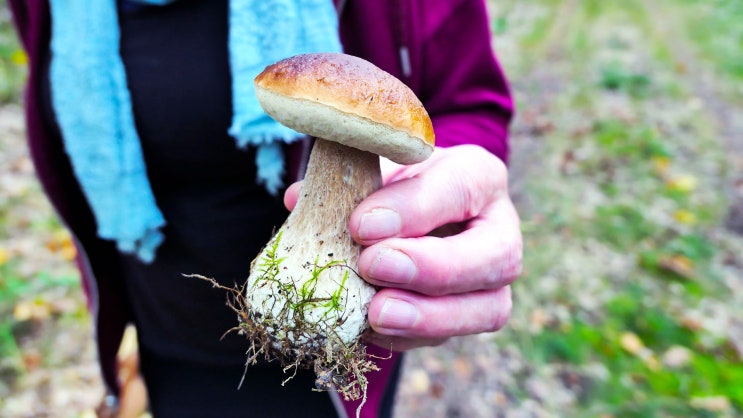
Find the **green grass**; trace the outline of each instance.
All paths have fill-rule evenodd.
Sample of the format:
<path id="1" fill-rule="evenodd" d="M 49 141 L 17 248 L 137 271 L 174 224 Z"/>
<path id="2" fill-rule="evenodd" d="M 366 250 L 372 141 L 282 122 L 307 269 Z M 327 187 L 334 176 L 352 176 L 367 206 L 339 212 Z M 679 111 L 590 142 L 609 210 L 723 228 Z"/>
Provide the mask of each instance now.
<path id="1" fill-rule="evenodd" d="M 692 106 L 703 82 L 681 69 L 678 56 L 699 56 L 699 65 L 719 76 L 710 91 L 735 86 L 743 60 L 743 1 L 666 0 L 651 7 L 639 1 L 613 2 L 587 0 L 570 2 L 530 1 L 521 6 L 493 4 L 500 34 L 530 59 L 502 57 L 516 85 L 527 86 L 516 92 L 522 114 L 541 102 L 540 117 L 550 121 L 551 128 L 539 134 L 540 147 L 531 158 L 524 187 L 528 203 L 520 203 L 525 244 L 524 275 L 514 286 L 515 304 L 510 326 L 498 338 L 498 344 L 511 344 L 525 356 L 532 370 L 517 381 L 522 383 L 536 375 L 554 389 L 572 392 L 572 401 L 543 403 L 547 415 L 587 417 L 715 417 L 743 415 L 743 362 L 733 344 L 734 335 L 704 318 L 719 309 L 737 318 L 743 317 L 739 289 L 729 285 L 740 269 L 731 271 L 729 265 L 743 262 L 736 245 L 743 246 L 743 239 L 724 230 L 727 201 L 722 185 L 731 174 L 713 114 L 706 107 Z M 507 18 L 536 5 L 543 11 L 522 29 Z M 556 80 L 547 91 L 532 90 L 530 77 L 544 73 L 545 62 L 549 62 L 548 76 Z M 506 390 L 525 401 L 530 392 L 517 384 Z M 677 22 L 684 22 L 687 32 L 665 33 Z M 672 360 L 684 352 L 683 360 Z"/>
<path id="2" fill-rule="evenodd" d="M 0 104 L 17 101 L 20 97 L 20 87 L 25 80 L 26 72 L 26 57 L 20 46 L 11 24 L 10 15 L 4 0 L 0 0 Z"/>
<path id="3" fill-rule="evenodd" d="M 685 20 L 685 28 L 691 38 L 697 45 L 703 57 L 713 63 L 719 71 L 739 81 L 743 81 L 743 39 L 743 27 L 740 23 L 743 19 L 743 2 L 736 0 L 713 0 L 709 1 L 691 0 L 677 1 L 687 6 L 690 11 Z"/>

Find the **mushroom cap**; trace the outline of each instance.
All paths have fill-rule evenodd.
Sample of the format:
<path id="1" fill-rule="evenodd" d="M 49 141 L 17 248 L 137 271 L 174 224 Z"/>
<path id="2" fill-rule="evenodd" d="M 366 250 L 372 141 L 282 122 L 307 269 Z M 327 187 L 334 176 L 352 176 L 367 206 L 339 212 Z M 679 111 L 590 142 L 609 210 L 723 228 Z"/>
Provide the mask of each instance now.
<path id="1" fill-rule="evenodd" d="M 432 153 L 435 139 L 431 119 L 421 102 L 403 82 L 364 59 L 342 53 L 313 53 L 293 56 L 269 66 L 255 78 L 256 95 L 259 102 L 268 115 L 289 128 L 308 135 L 337 142 L 382 156 L 401 164 L 411 164 L 423 161 Z"/>

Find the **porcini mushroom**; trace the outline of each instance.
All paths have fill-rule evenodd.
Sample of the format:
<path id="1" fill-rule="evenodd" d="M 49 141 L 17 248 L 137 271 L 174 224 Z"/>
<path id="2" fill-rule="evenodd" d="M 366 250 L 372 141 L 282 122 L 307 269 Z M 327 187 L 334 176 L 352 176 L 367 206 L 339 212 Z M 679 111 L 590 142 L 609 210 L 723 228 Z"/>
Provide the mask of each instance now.
<path id="1" fill-rule="evenodd" d="M 314 365 L 321 388 L 337 387 L 341 393 L 352 399 L 358 394 L 361 366 L 365 358 L 359 338 L 368 327 L 367 307 L 376 290 L 358 275 L 357 263 L 361 248 L 351 237 L 348 227 L 351 211 L 366 197 L 381 186 L 379 155 L 401 164 L 410 164 L 424 161 L 433 152 L 434 136 L 431 121 L 424 107 L 412 91 L 398 79 L 363 59 L 344 54 L 318 53 L 294 56 L 269 66 L 255 78 L 256 95 L 265 112 L 279 122 L 297 131 L 316 138 L 296 206 L 285 222 L 254 261 L 246 288 L 246 314 L 243 318 L 252 337 L 262 342 L 257 351 L 268 352 L 293 367 Z"/>

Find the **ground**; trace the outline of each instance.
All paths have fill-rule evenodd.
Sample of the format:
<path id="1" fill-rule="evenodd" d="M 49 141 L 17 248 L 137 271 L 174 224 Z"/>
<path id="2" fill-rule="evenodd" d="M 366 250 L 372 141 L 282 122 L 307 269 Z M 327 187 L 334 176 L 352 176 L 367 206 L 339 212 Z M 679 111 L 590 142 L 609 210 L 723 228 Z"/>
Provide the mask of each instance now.
<path id="1" fill-rule="evenodd" d="M 499 333 L 456 338 L 440 347 L 421 349 L 407 354 L 396 417 L 632 417 L 743 416 L 743 392 L 735 382 L 743 381 L 743 229 L 743 98 L 743 31 L 736 22 L 743 17 L 743 7 L 739 2 L 678 0 L 603 2 L 595 0 L 490 1 L 495 48 L 512 82 L 518 110 L 512 131 L 511 192 L 522 218 L 525 247 L 524 275 L 513 287 L 514 309 L 510 323 Z M 40 416 L 61 417 L 90 416 L 102 393 L 90 337 L 90 320 L 70 260 L 73 251 L 68 238 L 40 192 L 23 141 L 22 118 L 8 65 L 23 59 L 0 48 L 0 93 L 3 103 L 0 113 L 0 239 L 0 417 Z"/>

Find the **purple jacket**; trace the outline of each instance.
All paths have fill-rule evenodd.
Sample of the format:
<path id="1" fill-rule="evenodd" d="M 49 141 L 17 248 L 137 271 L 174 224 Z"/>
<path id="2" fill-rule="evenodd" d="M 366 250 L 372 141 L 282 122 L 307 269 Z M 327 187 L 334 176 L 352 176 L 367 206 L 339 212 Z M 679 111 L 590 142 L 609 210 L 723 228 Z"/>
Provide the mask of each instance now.
<path id="1" fill-rule="evenodd" d="M 492 51 L 485 0 L 335 0 L 342 5 L 340 30 L 345 52 L 368 60 L 407 83 L 423 102 L 433 120 L 437 146 L 444 147 L 462 144 L 478 144 L 506 161 L 508 152 L 508 127 L 514 110 L 508 85 Z M 39 178 L 52 204 L 75 238 L 79 251 L 78 262 L 94 319 L 100 364 L 104 381 L 111 393 L 117 394 L 116 353 L 130 314 L 120 274 L 115 268 L 116 251 L 114 243 L 97 239 L 93 216 L 81 192 L 61 143 L 56 141 L 42 115 L 39 103 L 40 69 L 49 47 L 50 23 L 48 0 L 8 0 L 21 41 L 29 57 L 29 77 L 25 95 L 25 111 L 30 152 Z M 371 373 L 367 403 L 362 416 L 377 416 L 377 409 L 392 368 L 380 363 L 382 371 Z M 354 416 L 357 403 L 345 403 L 348 416 Z M 397 361 L 396 356 L 381 363 Z"/>

